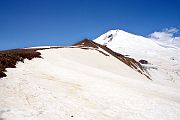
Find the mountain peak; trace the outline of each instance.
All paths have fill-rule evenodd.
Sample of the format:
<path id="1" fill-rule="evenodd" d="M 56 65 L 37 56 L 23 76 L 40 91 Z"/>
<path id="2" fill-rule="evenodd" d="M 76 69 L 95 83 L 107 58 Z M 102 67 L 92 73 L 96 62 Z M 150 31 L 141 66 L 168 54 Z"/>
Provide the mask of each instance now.
<path id="1" fill-rule="evenodd" d="M 161 75 L 166 76 L 166 79 L 171 80 L 179 79 L 179 69 L 179 64 L 177 64 L 180 60 L 178 59 L 180 55 L 177 51 L 179 50 L 172 47 L 170 47 L 164 46 L 149 38 L 144 37 L 142 36 L 136 35 L 126 32 L 122 30 L 111 30 L 106 33 L 102 35 L 93 41 L 106 46 L 114 51 L 118 53 L 120 53 L 126 56 L 129 56 L 133 58 L 137 61 L 144 60 L 150 61 L 150 65 L 151 67 L 148 66 L 148 70 L 150 68 L 149 72 L 153 77 L 153 74 L 158 72 L 151 69 L 151 68 L 155 69 L 159 69 L 163 70 L 158 74 L 163 74 Z M 172 74 L 168 75 L 166 73 L 167 71 Z M 172 79 L 172 76 L 176 76 L 174 77 Z M 172 67 L 168 67 L 168 65 L 170 66 Z M 154 72 L 152 73 L 151 73 L 152 71 Z M 173 60 L 172 58 L 173 56 Z"/>
<path id="2" fill-rule="evenodd" d="M 122 30 L 111 30 L 106 33 L 102 35 L 96 39 L 94 41 L 100 44 L 105 45 L 110 48 L 114 51 L 119 52 L 119 49 L 126 54 L 125 50 L 130 49 L 135 50 L 133 49 L 138 49 L 138 51 L 139 51 L 146 49 L 151 50 L 153 48 L 155 50 L 163 49 L 163 47 L 159 45 L 152 40 L 144 37 L 142 36 L 135 35 L 124 31 Z"/>

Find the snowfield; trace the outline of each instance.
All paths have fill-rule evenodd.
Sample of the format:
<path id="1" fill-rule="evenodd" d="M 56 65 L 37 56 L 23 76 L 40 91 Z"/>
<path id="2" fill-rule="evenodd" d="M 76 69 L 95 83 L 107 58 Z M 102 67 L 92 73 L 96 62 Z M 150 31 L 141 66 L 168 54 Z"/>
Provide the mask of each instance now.
<path id="1" fill-rule="evenodd" d="M 149 38 L 144 38 L 146 37 L 136 35 L 120 30 L 111 30 L 94 40 L 94 41 L 100 44 L 105 45 L 114 51 L 120 53 L 124 55 L 127 55 L 133 58 L 137 61 L 142 60 L 146 60 L 150 63 L 148 65 L 144 65 L 144 66 L 148 71 L 151 76 L 151 77 L 155 82 L 159 82 L 161 84 L 171 84 L 171 82 L 174 82 L 180 86 L 180 48 L 174 46 L 161 43 L 159 41 L 155 41 Z"/>
<path id="2" fill-rule="evenodd" d="M 154 80 L 150 80 L 145 77 L 111 55 L 110 56 L 106 56 L 95 50 L 91 49 L 87 50 L 78 48 L 65 48 L 40 50 L 42 58 L 36 58 L 30 61 L 26 59 L 24 63 L 18 63 L 16 68 L 8 68 L 7 77 L 0 80 L 0 119 L 15 120 L 94 120 L 180 120 L 180 85 L 176 82 L 170 82 L 163 84 L 163 82 L 157 82 Z M 152 50 L 152 54 L 154 54 Z"/>

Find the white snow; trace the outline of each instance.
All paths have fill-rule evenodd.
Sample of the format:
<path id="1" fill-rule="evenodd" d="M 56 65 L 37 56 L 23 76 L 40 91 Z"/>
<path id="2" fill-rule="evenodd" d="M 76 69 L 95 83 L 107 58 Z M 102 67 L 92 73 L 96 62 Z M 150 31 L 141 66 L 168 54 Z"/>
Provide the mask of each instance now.
<path id="1" fill-rule="evenodd" d="M 8 68 L 7 76 L 0 81 L 0 117 L 9 120 L 69 120 L 73 119 L 74 120 L 180 120 L 180 88 L 174 83 L 162 85 L 156 82 L 153 82 L 112 56 L 106 56 L 99 52 L 93 49 L 87 50 L 76 48 L 62 48 L 58 49 L 53 49 L 41 50 L 43 59 L 37 58 L 30 61 L 25 59 L 25 63 L 18 63 L 17 68 Z"/>
<path id="2" fill-rule="evenodd" d="M 111 30 L 94 40 L 94 41 L 101 44 L 105 45 L 116 52 L 126 55 L 128 55 L 133 58 L 134 58 L 138 61 L 142 59 L 144 59 L 151 63 L 151 67 L 149 68 L 148 65 L 143 65 L 148 68 L 148 72 L 150 73 L 152 77 L 155 82 L 161 82 L 161 84 L 169 84 L 170 81 L 175 83 L 176 84 L 180 85 L 180 48 L 171 45 L 171 47 L 166 45 L 162 43 L 158 43 L 151 39 L 136 35 L 120 30 Z M 150 69 L 151 68 L 158 68 L 156 69 Z"/>

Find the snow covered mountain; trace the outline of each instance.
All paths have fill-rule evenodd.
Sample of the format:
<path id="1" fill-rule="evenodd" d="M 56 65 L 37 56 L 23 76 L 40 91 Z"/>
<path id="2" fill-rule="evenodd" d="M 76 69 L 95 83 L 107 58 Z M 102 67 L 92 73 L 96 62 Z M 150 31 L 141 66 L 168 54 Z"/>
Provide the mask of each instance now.
<path id="1" fill-rule="evenodd" d="M 146 60 L 150 64 L 142 64 L 144 67 L 149 73 L 152 79 L 156 81 L 160 82 L 163 84 L 168 84 L 173 82 L 176 84 L 180 85 L 180 48 L 174 46 L 162 45 L 164 44 L 158 41 L 155 41 L 151 39 L 136 35 L 120 30 L 111 30 L 94 40 L 94 41 L 108 47 L 114 51 L 131 57 L 137 60 L 137 61 L 142 60 Z"/>
<path id="2" fill-rule="evenodd" d="M 169 66 L 164 67 L 157 63 L 162 60 L 164 60 L 161 65 L 170 64 L 164 62 L 167 61 L 167 56 L 163 56 L 168 49 L 173 53 L 174 48 L 165 48 L 162 47 L 150 40 L 144 41 L 145 38 L 137 36 L 118 30 L 119 31 L 111 31 L 94 40 L 99 43 L 87 40 L 82 41 L 72 46 L 62 47 L 48 46 L 14 50 L 0 52 L 0 75 L 4 75 L 0 80 L 0 120 L 47 120 L 51 119 L 60 120 L 122 120 L 154 120 L 158 119 L 163 120 L 180 120 L 180 88 L 178 78 L 173 77 L 174 82 L 170 81 L 168 85 L 163 78 L 157 79 L 158 74 L 161 78 L 168 67 Z M 140 63 L 126 55 L 134 56 L 137 60 L 144 59 L 151 63 L 143 67 Z M 105 44 L 117 52 L 115 52 L 105 46 L 99 44 L 97 43 Z M 178 57 L 174 56 L 173 61 L 178 63 Z M 150 58 L 155 54 L 161 54 L 155 58 Z M 137 43 L 133 40 L 139 41 L 138 37 L 142 43 Z M 20 61 L 16 64 L 16 68 L 9 68 L 14 67 L 16 61 Z M 122 41 L 118 38 L 124 38 Z M 124 50 L 129 47 L 128 51 Z M 159 57 L 159 60 L 155 60 Z"/>

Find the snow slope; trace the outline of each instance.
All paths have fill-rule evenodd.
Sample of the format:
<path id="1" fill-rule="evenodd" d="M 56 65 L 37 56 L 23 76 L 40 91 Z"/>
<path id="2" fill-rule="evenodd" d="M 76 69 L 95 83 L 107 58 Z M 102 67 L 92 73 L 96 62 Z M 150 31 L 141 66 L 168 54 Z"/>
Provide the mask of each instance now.
<path id="1" fill-rule="evenodd" d="M 26 59 L 24 63 L 18 63 L 17 68 L 8 68 L 7 77 L 0 80 L 0 118 L 10 120 L 47 120 L 51 119 L 62 120 L 123 120 L 180 120 L 180 88 L 168 84 L 164 85 L 154 82 L 148 79 L 111 55 L 109 56 L 105 56 L 96 50 L 90 49 L 81 49 L 77 47 L 73 48 L 64 48 L 40 50 L 43 59 L 37 58 L 30 61 Z"/>
<path id="2" fill-rule="evenodd" d="M 103 45 L 105 45 L 114 51 L 131 57 L 136 59 L 138 61 L 142 59 L 147 60 L 150 64 L 144 66 L 148 71 L 150 73 L 151 77 L 155 82 L 159 82 L 162 84 L 174 84 L 172 83 L 173 81 L 175 85 L 176 84 L 180 85 L 180 48 L 174 46 L 162 45 L 164 44 L 159 42 L 151 39 L 136 35 L 120 30 L 111 30 L 94 40 L 94 41 Z"/>

